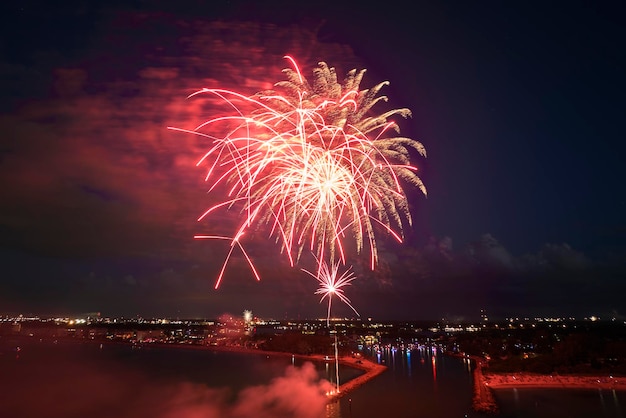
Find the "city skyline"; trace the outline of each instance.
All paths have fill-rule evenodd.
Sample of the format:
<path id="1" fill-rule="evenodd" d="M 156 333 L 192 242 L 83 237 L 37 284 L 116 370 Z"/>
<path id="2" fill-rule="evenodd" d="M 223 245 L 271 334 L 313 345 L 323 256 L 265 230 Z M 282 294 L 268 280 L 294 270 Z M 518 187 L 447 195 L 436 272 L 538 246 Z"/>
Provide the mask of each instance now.
<path id="1" fill-rule="evenodd" d="M 370 272 L 366 255 L 347 259 L 357 277 L 345 294 L 363 317 L 410 319 L 478 316 L 481 308 L 495 315 L 625 316 L 626 262 L 624 175 L 621 164 L 624 100 L 624 31 L 617 19 L 624 5 L 536 5 L 421 3 L 414 12 L 393 5 L 377 11 L 355 8 L 344 2 L 293 5 L 279 0 L 261 6 L 245 1 L 178 4 L 114 2 L 105 7 L 74 0 L 58 8 L 34 2 L 8 6 L 3 27 L 3 47 L 0 155 L 0 256 L 4 269 L 0 283 L 0 310 L 33 313 L 102 311 L 121 316 L 213 317 L 246 309 L 274 318 L 323 317 L 326 309 L 315 294 L 316 280 L 288 264 L 265 230 L 255 234 L 248 249 L 263 279 L 258 283 L 241 257 L 234 259 L 219 290 L 213 288 L 228 245 L 192 239 L 210 228 L 195 221 L 211 204 L 204 168 L 194 166 L 209 147 L 199 139 L 166 130 L 168 126 L 193 127 L 210 117 L 215 105 L 185 97 L 201 88 L 233 88 L 251 95 L 283 79 L 286 53 L 296 57 L 307 75 L 323 60 L 343 74 L 352 69 L 367 69 L 362 87 L 389 80 L 382 93 L 390 98 L 377 109 L 410 108 L 413 118 L 397 120 L 403 135 L 423 142 L 429 157 L 415 161 L 429 194 L 408 193 L 413 222 L 402 245 L 383 239 L 379 241 L 380 267 Z M 332 312 L 349 317 L 351 308 L 335 302 Z M 212 222 L 227 225 L 237 214 Z"/>

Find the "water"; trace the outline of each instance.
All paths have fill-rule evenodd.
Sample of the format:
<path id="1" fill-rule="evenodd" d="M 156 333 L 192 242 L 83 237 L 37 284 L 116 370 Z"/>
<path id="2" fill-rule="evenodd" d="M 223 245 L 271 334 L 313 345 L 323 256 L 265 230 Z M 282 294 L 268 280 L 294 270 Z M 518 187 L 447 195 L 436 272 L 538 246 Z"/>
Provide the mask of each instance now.
<path id="1" fill-rule="evenodd" d="M 626 392 L 607 390 L 516 389 L 501 389 L 494 393 L 501 411 L 496 416 L 478 413 L 471 410 L 471 403 L 473 383 L 471 368 L 468 362 L 461 359 L 443 356 L 428 350 L 411 351 L 409 355 L 404 351 L 383 350 L 380 354 L 372 357 L 389 367 L 389 371 L 349 394 L 347 399 L 341 399 L 340 418 L 369 418 L 389 415 L 395 417 L 439 417 L 443 418 L 466 417 L 523 418 L 619 418 L 625 417 L 622 405 L 626 405 Z"/>
<path id="2" fill-rule="evenodd" d="M 621 418 L 625 416 L 621 405 L 626 405 L 626 393 L 612 390 L 571 390 L 549 389 L 540 390 L 534 389 L 507 389 L 496 391 L 496 399 L 502 408 L 502 412 L 497 418 L 552 418 L 556 417 L 581 418 Z"/>
<path id="3" fill-rule="evenodd" d="M 434 351 L 427 349 L 408 351 L 385 349 L 378 355 L 373 355 L 374 359 L 387 366 L 389 370 L 341 399 L 340 418 L 362 418 L 392 416 L 396 418 L 422 417 L 435 418 L 487 417 L 471 410 L 472 392 L 472 375 L 469 363 L 460 359 L 444 356 Z"/>
<path id="4" fill-rule="evenodd" d="M 333 362 L 313 363 L 287 355 L 247 354 L 219 352 L 193 347 L 185 348 L 148 346 L 138 349 L 125 345 L 86 343 L 60 340 L 56 343 L 30 338 L 6 338 L 0 338 L 0 417 L 99 418 L 126 418 L 149 417 L 153 418 L 224 417 L 244 418 L 254 410 L 256 417 L 265 418 L 297 417 L 316 418 L 324 416 L 326 409 L 326 392 L 335 388 L 336 371 Z M 348 381 L 364 372 L 341 366 L 339 376 L 341 381 Z"/>
<path id="5" fill-rule="evenodd" d="M 488 417 L 471 410 L 472 376 L 469 364 L 461 359 L 447 357 L 429 350 L 400 351 L 385 349 L 380 354 L 366 353 L 389 368 L 386 372 L 329 405 L 320 391 L 332 386 L 320 387 L 319 378 L 335 381 L 335 371 L 333 362 L 315 364 L 289 357 L 215 352 L 207 350 L 151 347 L 136 349 L 123 345 L 105 345 L 62 342 L 54 344 L 33 339 L 19 339 L 0 338 L 0 393 L 4 394 L 0 407 L 0 416 L 16 418 L 37 417 L 63 418 L 84 417 L 218 418 L 271 417 L 325 418 L 422 417 L 435 418 Z M 498 418 L 547 418 L 582 417 L 617 418 L 624 417 L 622 406 L 626 401 L 626 392 L 567 390 L 506 389 L 497 391 L 496 398 L 501 408 Z M 361 374 L 358 370 L 340 366 L 340 381 L 345 382 Z"/>

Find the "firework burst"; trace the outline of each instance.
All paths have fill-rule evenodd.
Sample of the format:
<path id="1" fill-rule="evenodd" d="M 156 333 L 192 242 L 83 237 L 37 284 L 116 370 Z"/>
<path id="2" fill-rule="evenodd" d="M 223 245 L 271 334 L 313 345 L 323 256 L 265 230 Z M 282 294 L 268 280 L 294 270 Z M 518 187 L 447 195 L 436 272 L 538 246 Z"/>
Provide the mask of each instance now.
<path id="1" fill-rule="evenodd" d="M 343 274 L 339 275 L 339 263 L 331 263 L 330 267 L 326 262 L 318 261 L 318 269 L 317 273 L 313 273 L 305 269 L 301 270 L 316 279 L 320 286 L 314 294 L 321 295 L 320 304 L 324 299 L 328 299 L 327 318 L 327 325 L 330 324 L 332 297 L 335 296 L 347 305 L 359 316 L 359 314 L 344 293 L 344 288 L 350 285 L 356 278 L 351 269 L 351 267 L 346 270 Z"/>
<path id="2" fill-rule="evenodd" d="M 294 266 L 306 248 L 315 254 L 320 272 L 325 258 L 331 261 L 331 271 L 337 260 L 346 263 L 346 239 L 351 236 L 357 253 L 369 248 L 372 270 L 377 263 L 377 251 L 374 231 L 376 226 L 399 241 L 403 238 L 403 226 L 412 222 L 403 183 L 416 187 L 426 194 L 426 190 L 410 161 L 410 148 L 425 157 L 425 149 L 418 141 L 389 134 L 399 131 L 397 124 L 389 119 L 393 116 L 408 117 L 409 109 L 398 109 L 371 116 L 372 106 L 387 97 L 378 95 L 380 89 L 388 83 L 383 82 L 370 89 L 359 90 L 364 71 L 351 70 L 342 84 L 338 84 L 335 70 L 322 62 L 315 71 L 312 86 L 302 75 L 294 60 L 288 57 L 294 68 L 284 70 L 287 80 L 276 84 L 274 90 L 261 92 L 251 97 L 232 91 L 220 89 L 203 89 L 189 96 L 211 95 L 227 106 L 229 114 L 208 120 L 190 132 L 209 139 L 213 144 L 197 164 L 209 164 L 206 180 L 211 182 L 210 192 L 221 186 L 227 187 L 227 197 L 208 209 L 198 220 L 203 220 L 219 209 L 234 209 L 239 211 L 241 220 L 232 236 L 197 235 L 197 238 L 222 239 L 230 240 L 231 246 L 215 286 L 219 286 L 233 249 L 240 248 L 258 280 L 258 274 L 240 242 L 249 230 L 265 226 Z"/>

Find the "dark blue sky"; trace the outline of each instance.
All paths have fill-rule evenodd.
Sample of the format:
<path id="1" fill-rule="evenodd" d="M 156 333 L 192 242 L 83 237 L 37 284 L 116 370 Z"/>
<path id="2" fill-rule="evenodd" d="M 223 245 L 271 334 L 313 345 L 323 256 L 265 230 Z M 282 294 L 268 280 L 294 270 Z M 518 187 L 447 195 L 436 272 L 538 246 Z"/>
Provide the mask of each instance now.
<path id="1" fill-rule="evenodd" d="M 0 311 L 51 313 L 101 311 L 105 314 L 207 316 L 250 309 L 263 316 L 325 316 L 309 277 L 287 266 L 277 248 L 266 245 L 251 249 L 264 279 L 258 284 L 237 260 L 220 291 L 211 289 L 226 249 L 191 237 L 207 229 L 195 220 L 209 203 L 202 171 L 193 167 L 207 145 L 164 129 L 169 125 L 189 127 L 207 118 L 209 108 L 184 100 L 189 92 L 204 87 L 228 87 L 253 95 L 262 86 L 282 80 L 283 54 L 296 56 L 306 75 L 323 59 L 342 74 L 355 67 L 368 69 L 363 88 L 389 79 L 387 107 L 410 107 L 414 117 L 399 124 L 403 134 L 422 141 L 429 158 L 415 160 L 430 195 L 410 194 L 415 223 L 402 247 L 382 241 L 382 265 L 375 273 L 367 272 L 360 257 L 352 262 L 359 277 L 347 293 L 363 316 L 399 318 L 477 317 L 481 307 L 497 314 L 625 315 L 621 296 L 626 289 L 626 235 L 623 154 L 625 101 L 624 6 L 619 2 L 584 3 L 568 2 L 489 2 L 389 3 L 375 7 L 353 2 L 246 2 L 110 2 L 106 7 L 86 2 L 66 2 L 60 7 L 27 1 L 2 6 L 0 154 L 0 257 L 4 270 L 0 283 Z"/>

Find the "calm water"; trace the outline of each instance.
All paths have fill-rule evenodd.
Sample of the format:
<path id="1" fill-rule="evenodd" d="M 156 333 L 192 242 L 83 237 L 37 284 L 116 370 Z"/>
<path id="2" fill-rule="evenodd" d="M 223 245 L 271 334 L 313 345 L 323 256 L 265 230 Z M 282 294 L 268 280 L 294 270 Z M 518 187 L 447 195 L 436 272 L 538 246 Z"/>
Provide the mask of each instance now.
<path id="1" fill-rule="evenodd" d="M 496 416 L 477 413 L 471 410 L 471 404 L 473 380 L 469 364 L 460 359 L 442 356 L 426 351 L 413 351 L 409 354 L 401 351 L 384 350 L 376 359 L 390 368 L 387 372 L 349 394 L 347 398 L 340 401 L 339 416 L 343 418 L 398 417 L 427 417 L 440 418 L 471 417 L 518 418 L 624 418 L 623 407 L 626 403 L 626 393 L 607 390 L 566 390 L 508 389 L 496 391 L 496 398 L 500 407 L 500 413 Z"/>
<path id="2" fill-rule="evenodd" d="M 362 418 L 391 416 L 400 418 L 407 417 L 451 418 L 462 417 L 487 417 L 471 411 L 472 389 L 472 376 L 469 364 L 460 359 L 448 357 L 426 350 L 402 351 L 384 350 L 378 355 L 373 355 L 374 359 L 388 367 L 388 371 L 352 392 L 340 401 L 340 418 Z"/>
<path id="3" fill-rule="evenodd" d="M 496 392 L 496 399 L 503 407 L 503 413 L 497 418 L 542 418 L 546 417 L 591 418 L 599 417 L 606 418 L 620 418 L 625 416 L 622 405 L 626 405 L 626 393 L 610 390 L 566 390 L 550 389 L 546 390 L 520 389 L 510 389 Z"/>
<path id="4" fill-rule="evenodd" d="M 334 404 L 319 407 L 324 398 L 320 395 L 319 378 L 336 381 L 333 362 L 314 365 L 286 356 L 247 355 L 200 350 L 150 347 L 137 350 L 126 346 L 70 343 L 50 343 L 0 338 L 0 417 L 36 417 L 66 418 L 79 417 L 101 418 L 110 417 L 200 418 L 227 417 L 310 417 L 329 418 L 430 417 L 434 418 L 487 417 L 471 411 L 472 377 L 469 365 L 462 360 L 443 356 L 426 350 L 408 352 L 387 350 L 372 358 L 389 367 L 386 372 L 350 393 Z M 497 391 L 496 397 L 501 407 L 500 418 L 624 417 L 622 407 L 626 401 L 625 392 L 566 390 L 511 390 Z M 359 375 L 361 371 L 340 367 L 340 381 L 345 382 Z"/>

